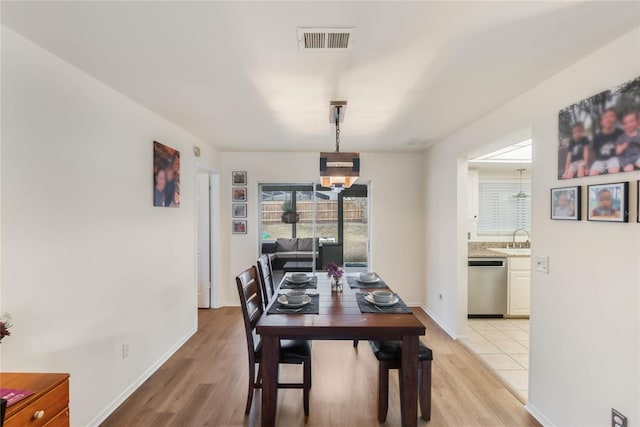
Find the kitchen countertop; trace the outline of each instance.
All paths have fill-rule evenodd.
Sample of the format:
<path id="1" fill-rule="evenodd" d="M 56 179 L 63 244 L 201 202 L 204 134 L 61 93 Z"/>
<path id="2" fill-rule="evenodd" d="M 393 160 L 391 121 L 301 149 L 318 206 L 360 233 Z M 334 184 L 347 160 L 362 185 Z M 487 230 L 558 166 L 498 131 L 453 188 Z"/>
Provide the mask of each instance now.
<path id="1" fill-rule="evenodd" d="M 520 257 L 524 258 L 525 257 L 529 257 L 532 255 L 518 254 L 506 254 L 493 251 L 486 248 L 478 249 L 469 250 L 468 255 L 469 258 L 503 258 Z"/>
<path id="2" fill-rule="evenodd" d="M 468 244 L 468 257 L 471 258 L 512 258 L 510 257 L 523 258 L 530 257 L 530 254 L 507 254 L 494 251 L 488 248 L 501 249 L 505 249 L 512 245 L 511 242 L 494 242 L 470 241 Z M 517 242 L 518 245 L 524 245 L 524 242 Z"/>

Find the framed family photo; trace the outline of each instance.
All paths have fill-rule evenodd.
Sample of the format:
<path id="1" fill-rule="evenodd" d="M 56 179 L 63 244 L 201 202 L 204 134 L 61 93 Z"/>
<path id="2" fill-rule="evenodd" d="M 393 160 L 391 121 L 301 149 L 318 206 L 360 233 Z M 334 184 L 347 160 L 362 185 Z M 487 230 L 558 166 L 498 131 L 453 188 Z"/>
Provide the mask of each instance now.
<path id="1" fill-rule="evenodd" d="M 247 204 L 243 203 L 233 203 L 232 206 L 232 214 L 233 218 L 246 218 L 247 216 Z"/>
<path id="2" fill-rule="evenodd" d="M 247 200 L 247 188 L 245 187 L 240 187 L 238 188 L 233 188 L 232 191 L 232 196 L 233 202 L 246 202 Z"/>
<path id="3" fill-rule="evenodd" d="M 567 187 L 551 189 L 551 219 L 560 220 L 581 220 L 581 186 L 575 186 L 573 187 Z"/>
<path id="4" fill-rule="evenodd" d="M 232 185 L 235 186 L 246 186 L 247 184 L 247 172 L 245 171 L 233 171 L 232 174 Z"/>
<path id="5" fill-rule="evenodd" d="M 640 170 L 640 77 L 631 80 L 570 105 L 559 112 L 558 125 L 558 179 L 567 179 Z"/>
<path id="6" fill-rule="evenodd" d="M 247 234 L 247 221 L 245 220 L 235 220 L 233 221 L 232 222 L 232 228 L 233 234 Z"/>
<path id="7" fill-rule="evenodd" d="M 167 207 L 178 208 L 180 205 L 180 151 L 156 141 L 153 141 L 153 205 L 156 207 Z"/>
<path id="8" fill-rule="evenodd" d="M 587 220 L 592 221 L 617 222 L 628 222 L 629 202 L 628 204 L 629 186 L 629 182 L 622 182 L 618 183 L 613 183 L 588 186 L 588 215 Z"/>

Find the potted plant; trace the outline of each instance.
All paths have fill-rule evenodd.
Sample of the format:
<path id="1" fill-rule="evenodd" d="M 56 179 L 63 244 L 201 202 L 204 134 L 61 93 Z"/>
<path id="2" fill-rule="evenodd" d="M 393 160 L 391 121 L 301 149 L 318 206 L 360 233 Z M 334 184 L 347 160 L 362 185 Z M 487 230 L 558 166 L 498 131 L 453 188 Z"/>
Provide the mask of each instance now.
<path id="1" fill-rule="evenodd" d="M 299 215 L 295 212 L 292 201 L 286 200 L 282 206 L 283 214 L 281 218 L 283 223 L 291 224 L 299 222 Z"/>
<path id="2" fill-rule="evenodd" d="M 4 313 L 0 318 L 0 343 L 5 336 L 10 336 L 9 328 L 12 326 L 12 322 L 11 324 L 12 319 L 10 315 L 8 313 Z"/>

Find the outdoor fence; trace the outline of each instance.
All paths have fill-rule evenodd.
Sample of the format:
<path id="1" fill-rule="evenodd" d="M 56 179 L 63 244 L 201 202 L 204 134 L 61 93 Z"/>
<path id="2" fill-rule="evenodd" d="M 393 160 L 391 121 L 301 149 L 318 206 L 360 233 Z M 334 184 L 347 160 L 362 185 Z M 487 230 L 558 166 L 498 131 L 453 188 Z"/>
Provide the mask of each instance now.
<path id="1" fill-rule="evenodd" d="M 366 202 L 363 200 L 344 200 L 343 213 L 345 222 L 357 222 L 366 223 Z M 329 222 L 336 222 L 338 219 L 338 200 L 316 201 L 316 219 L 318 223 Z M 281 222 L 281 218 L 283 213 L 283 201 L 262 201 L 262 224 Z M 296 201 L 296 212 L 299 214 L 301 223 L 309 223 L 313 222 L 313 201 Z"/>

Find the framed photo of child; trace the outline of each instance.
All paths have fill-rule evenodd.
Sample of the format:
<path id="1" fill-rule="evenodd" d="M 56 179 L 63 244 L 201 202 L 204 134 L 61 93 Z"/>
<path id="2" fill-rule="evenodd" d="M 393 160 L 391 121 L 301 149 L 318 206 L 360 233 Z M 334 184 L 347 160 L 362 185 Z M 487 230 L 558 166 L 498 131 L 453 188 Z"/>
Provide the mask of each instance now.
<path id="1" fill-rule="evenodd" d="M 587 220 L 592 221 L 617 222 L 628 222 L 629 205 L 628 201 L 629 189 L 629 182 L 622 182 L 620 183 L 613 183 L 588 186 L 588 215 Z"/>
<path id="2" fill-rule="evenodd" d="M 581 220 L 581 186 L 575 186 L 573 187 L 567 187 L 551 189 L 551 219 L 558 220 Z"/>
<path id="3" fill-rule="evenodd" d="M 233 202 L 246 202 L 247 200 L 247 188 L 245 187 L 239 187 L 237 188 L 233 188 L 232 191 L 232 196 Z"/>
<path id="4" fill-rule="evenodd" d="M 235 186 L 246 186 L 247 184 L 247 172 L 245 171 L 233 171 L 232 174 L 232 185 Z"/>
<path id="5" fill-rule="evenodd" d="M 233 218 L 246 218 L 247 216 L 247 204 L 243 203 L 233 203 L 232 206 L 232 214 Z"/>
<path id="6" fill-rule="evenodd" d="M 247 221 L 245 220 L 235 220 L 233 221 L 232 222 L 232 226 L 233 234 L 247 234 Z"/>
<path id="7" fill-rule="evenodd" d="M 582 100 L 561 110 L 558 117 L 558 179 L 568 179 L 640 170 L 640 77 L 631 80 Z"/>

